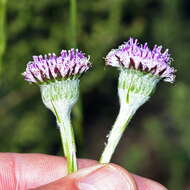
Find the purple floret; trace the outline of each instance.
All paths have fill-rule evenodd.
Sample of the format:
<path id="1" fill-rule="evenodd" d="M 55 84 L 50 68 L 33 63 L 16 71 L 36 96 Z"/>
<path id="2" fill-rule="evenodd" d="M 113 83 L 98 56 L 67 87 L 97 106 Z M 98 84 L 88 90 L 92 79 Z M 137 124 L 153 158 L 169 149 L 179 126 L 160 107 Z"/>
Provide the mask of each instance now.
<path id="1" fill-rule="evenodd" d="M 168 49 L 167 49 L 162 53 L 161 51 L 163 46 L 159 46 L 155 45 L 151 51 L 148 46 L 146 42 L 144 45 L 138 43 L 137 39 L 130 38 L 129 41 L 118 47 L 120 48 L 116 49 L 112 49 L 108 54 L 106 57 L 106 64 L 109 65 L 116 67 L 139 70 L 148 73 L 152 73 L 152 74 L 164 79 L 164 81 L 170 82 L 174 82 L 175 76 L 175 70 L 174 68 L 170 66 L 171 60 L 170 54 L 168 53 Z"/>
<path id="2" fill-rule="evenodd" d="M 57 79 L 66 79 L 74 77 L 74 78 L 79 77 L 90 68 L 90 66 L 89 57 L 86 57 L 84 53 L 83 53 L 77 49 L 72 49 L 70 50 L 62 50 L 59 56 L 57 56 L 54 54 L 55 53 L 42 56 L 43 55 L 37 56 L 33 56 L 33 61 L 30 61 L 27 65 L 26 71 L 23 74 L 26 80 L 33 83 L 41 83 Z"/>

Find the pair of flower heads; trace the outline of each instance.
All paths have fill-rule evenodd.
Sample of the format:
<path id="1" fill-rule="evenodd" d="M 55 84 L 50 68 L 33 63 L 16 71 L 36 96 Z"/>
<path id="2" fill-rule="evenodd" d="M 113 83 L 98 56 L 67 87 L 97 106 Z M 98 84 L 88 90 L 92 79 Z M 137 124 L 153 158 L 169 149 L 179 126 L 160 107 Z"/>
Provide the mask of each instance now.
<path id="1" fill-rule="evenodd" d="M 102 154 L 100 160 L 101 163 L 109 163 L 113 153 L 121 137 L 123 132 L 137 109 L 149 99 L 156 86 L 157 83 L 162 79 L 167 82 L 173 83 L 175 79 L 175 69 L 171 65 L 172 60 L 167 48 L 163 53 L 162 46 L 155 45 L 152 49 L 149 48 L 147 43 L 143 44 L 140 44 L 137 39 L 130 38 L 128 41 L 121 45 L 116 49 L 112 49 L 107 55 L 105 59 L 106 65 L 117 67 L 120 71 L 118 83 L 118 92 L 120 103 L 120 109 L 116 120 L 110 132 L 108 141 Z M 77 101 L 79 94 L 79 81 L 81 76 L 90 69 L 91 65 L 90 61 L 90 57 L 86 55 L 77 49 L 72 49 L 68 50 L 62 50 L 60 55 L 50 54 L 43 56 L 33 56 L 33 61 L 30 61 L 27 65 L 26 70 L 23 74 L 26 81 L 37 84 L 40 86 L 43 103 L 55 114 L 58 126 L 60 127 L 61 136 L 64 152 L 68 162 L 68 172 L 70 173 L 77 170 L 76 154 L 76 150 L 73 131 L 70 119 L 70 113 L 73 106 Z"/>

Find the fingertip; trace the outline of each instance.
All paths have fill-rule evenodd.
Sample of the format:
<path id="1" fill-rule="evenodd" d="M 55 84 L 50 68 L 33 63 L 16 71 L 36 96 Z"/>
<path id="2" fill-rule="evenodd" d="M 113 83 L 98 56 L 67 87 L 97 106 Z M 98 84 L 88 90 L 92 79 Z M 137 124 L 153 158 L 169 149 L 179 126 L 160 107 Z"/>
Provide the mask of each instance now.
<path id="1" fill-rule="evenodd" d="M 82 177 L 84 177 L 88 175 L 94 171 L 95 171 L 99 168 L 103 166 L 100 165 L 96 165 L 91 167 L 83 169 L 82 169 L 77 172 L 71 174 L 57 180 L 45 185 L 43 185 L 37 188 L 31 190 L 61 190 L 59 189 L 66 190 L 80 190 L 76 184 L 76 180 Z M 89 188 L 88 190 L 90 190 Z"/>
<path id="2" fill-rule="evenodd" d="M 103 190 L 107 189 L 112 190 L 118 190 L 122 189 L 129 190 L 137 190 L 137 187 L 134 179 L 133 178 L 127 171 L 120 167 L 114 164 L 108 164 L 104 165 L 98 165 L 102 167 L 97 168 L 86 175 L 81 177 L 81 176 L 76 179 L 75 181 L 77 186 L 79 190 Z"/>
<path id="3" fill-rule="evenodd" d="M 139 176 L 133 174 L 133 178 L 134 177 L 138 187 L 138 190 L 168 190 L 168 189 L 159 183 L 150 179 Z"/>
<path id="4" fill-rule="evenodd" d="M 40 187 L 35 190 L 48 190 L 52 189 L 57 190 L 55 189 L 72 190 L 103 190 L 107 189 L 112 190 L 137 190 L 137 187 L 134 178 L 124 169 L 114 164 L 97 164 L 95 165 L 87 168 L 81 169 L 77 172 L 67 176 L 63 178 L 41 187 Z"/>

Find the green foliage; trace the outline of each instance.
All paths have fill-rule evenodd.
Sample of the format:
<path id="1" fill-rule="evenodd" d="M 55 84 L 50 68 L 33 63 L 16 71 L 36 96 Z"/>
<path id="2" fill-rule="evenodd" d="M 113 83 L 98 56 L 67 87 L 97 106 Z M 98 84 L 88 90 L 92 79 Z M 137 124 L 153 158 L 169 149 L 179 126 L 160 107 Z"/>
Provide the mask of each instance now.
<path id="1" fill-rule="evenodd" d="M 82 102 L 84 107 L 84 116 L 76 108 L 76 113 L 84 118 L 84 140 L 80 135 L 81 142 L 85 142 L 84 152 L 87 157 L 97 158 L 103 149 L 103 144 L 105 136 L 113 122 L 118 111 L 117 84 L 117 72 L 111 68 L 105 68 L 103 58 L 110 49 L 116 47 L 131 36 L 139 38 L 144 42 L 163 44 L 164 48 L 168 47 L 174 59 L 173 63 L 178 71 L 175 85 L 161 83 L 150 101 L 140 109 L 130 124 L 125 135 L 129 137 L 121 142 L 116 153 L 113 161 L 117 162 L 134 172 L 155 179 L 166 185 L 170 189 L 180 190 L 189 188 L 190 153 L 190 129 L 189 125 L 190 101 L 189 73 L 190 52 L 189 35 L 190 31 L 189 22 L 189 4 L 187 0 L 136 0 L 132 1 L 126 0 L 98 0 L 94 1 L 80 0 L 77 7 L 77 36 L 78 48 L 90 54 L 93 65 L 93 69 L 82 78 L 81 85 Z M 7 0 L 6 11 L 4 1 L 0 0 L 0 60 L 4 53 L 3 66 L 3 72 L 1 77 L 0 106 L 0 116 L 1 120 L 0 129 L 0 151 L 31 152 L 38 152 L 54 154 L 61 154 L 60 139 L 54 116 L 41 104 L 39 89 L 33 85 L 28 85 L 21 75 L 25 68 L 26 63 L 30 60 L 32 55 L 53 52 L 58 53 L 60 49 L 69 48 L 71 44 L 69 1 L 55 0 L 40 0 L 36 1 L 30 0 Z M 5 25 L 3 15 L 7 12 L 6 25 L 6 32 L 4 33 Z M 4 52 L 5 46 L 5 33 L 7 39 L 6 52 Z"/>
<path id="2" fill-rule="evenodd" d="M 2 66 L 2 60 L 5 49 L 5 20 L 6 4 L 6 0 L 0 0 L 0 72 L 1 74 Z"/>

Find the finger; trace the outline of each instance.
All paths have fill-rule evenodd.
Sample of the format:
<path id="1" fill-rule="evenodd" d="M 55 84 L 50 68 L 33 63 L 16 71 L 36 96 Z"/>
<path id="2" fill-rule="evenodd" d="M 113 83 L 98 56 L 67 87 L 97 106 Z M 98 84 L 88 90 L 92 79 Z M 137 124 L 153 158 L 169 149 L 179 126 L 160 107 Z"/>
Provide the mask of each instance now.
<path id="1" fill-rule="evenodd" d="M 164 186 L 157 182 L 143 177 L 138 176 L 133 174 L 133 176 L 137 184 L 138 188 L 138 190 L 167 190 Z"/>
<path id="2" fill-rule="evenodd" d="M 16 189 L 16 187 L 20 187 L 20 189 L 29 188 L 34 188 L 51 182 L 63 177 L 63 176 L 67 175 L 67 171 L 66 160 L 64 157 L 46 155 L 44 154 L 26 154 L 6 153 L 0 153 L 0 189 Z M 90 160 L 80 160 L 79 158 L 79 168 L 82 168 L 90 166 L 96 163 L 96 161 Z"/>
<path id="3" fill-rule="evenodd" d="M 66 162 L 65 158 L 56 156 L 52 156 L 43 154 L 26 154 L 4 153 L 0 153 L 0 189 L 16 189 L 16 185 L 22 189 L 26 188 L 34 188 L 51 182 L 61 178 L 67 174 Z M 134 175 L 136 182 L 137 180 L 138 190 L 149 190 L 153 189 L 157 190 L 165 190 L 166 188 L 154 181 Z M 97 161 L 90 160 L 86 159 L 79 159 L 79 168 L 83 168 L 86 167 L 91 166 L 97 163 Z"/>
<path id="4" fill-rule="evenodd" d="M 114 164 L 110 164 L 102 165 L 98 164 L 96 165 L 88 168 L 82 169 L 75 173 L 58 180 L 49 184 L 40 187 L 35 189 L 36 190 L 53 190 L 51 189 L 58 190 L 106 190 L 137 190 L 137 187 L 134 178 L 124 169 Z"/>

